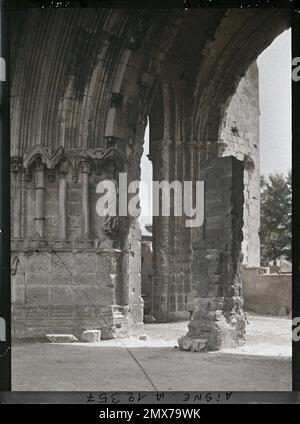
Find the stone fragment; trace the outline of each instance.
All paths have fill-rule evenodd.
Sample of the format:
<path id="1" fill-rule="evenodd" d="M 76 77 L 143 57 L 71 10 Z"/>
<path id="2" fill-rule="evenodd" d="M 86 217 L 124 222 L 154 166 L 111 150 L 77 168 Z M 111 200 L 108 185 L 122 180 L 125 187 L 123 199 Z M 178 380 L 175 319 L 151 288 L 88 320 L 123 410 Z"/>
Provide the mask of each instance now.
<path id="1" fill-rule="evenodd" d="M 180 350 L 189 351 L 191 348 L 193 340 L 189 337 L 185 336 L 183 336 L 178 339 L 178 345 Z"/>
<path id="2" fill-rule="evenodd" d="M 141 340 L 145 340 L 145 342 L 148 338 L 147 335 L 143 334 L 144 335 L 140 335 L 139 338 Z"/>
<path id="3" fill-rule="evenodd" d="M 78 341 L 76 337 L 74 335 L 70 334 L 46 334 L 47 339 L 51 342 L 54 343 L 71 343 L 76 342 Z"/>
<path id="4" fill-rule="evenodd" d="M 193 339 L 187 336 L 184 336 L 178 339 L 178 345 L 180 350 L 196 352 L 205 352 L 207 349 L 207 340 L 205 339 Z"/>
<path id="5" fill-rule="evenodd" d="M 205 339 L 194 339 L 192 343 L 191 350 L 193 352 L 205 352 L 207 349 L 207 340 Z"/>
<path id="6" fill-rule="evenodd" d="M 100 342 L 101 340 L 101 330 L 87 330 L 81 333 L 81 341 L 86 342 Z"/>

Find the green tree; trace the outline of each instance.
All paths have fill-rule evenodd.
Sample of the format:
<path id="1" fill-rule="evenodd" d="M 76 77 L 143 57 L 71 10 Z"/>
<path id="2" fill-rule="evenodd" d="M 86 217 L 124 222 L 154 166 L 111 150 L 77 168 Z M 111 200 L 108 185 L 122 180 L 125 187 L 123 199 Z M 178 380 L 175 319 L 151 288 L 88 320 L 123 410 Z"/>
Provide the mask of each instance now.
<path id="1" fill-rule="evenodd" d="M 261 187 L 261 220 L 260 231 L 261 253 L 261 258 L 262 264 L 266 265 L 271 261 L 273 261 L 283 255 L 287 260 L 291 261 L 291 242 L 292 238 L 291 233 L 292 205 L 291 171 L 286 178 L 280 173 L 270 174 L 268 178 L 262 176 L 260 181 Z"/>

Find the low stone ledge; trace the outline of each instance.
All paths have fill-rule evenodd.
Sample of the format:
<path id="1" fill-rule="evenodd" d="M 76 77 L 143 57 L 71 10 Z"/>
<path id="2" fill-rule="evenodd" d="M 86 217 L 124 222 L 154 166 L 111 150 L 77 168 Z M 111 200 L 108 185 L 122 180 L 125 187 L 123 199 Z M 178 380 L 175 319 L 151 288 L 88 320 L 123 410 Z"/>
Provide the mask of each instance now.
<path id="1" fill-rule="evenodd" d="M 74 335 L 70 334 L 46 334 L 46 338 L 52 343 L 71 343 L 78 342 L 78 340 Z"/>

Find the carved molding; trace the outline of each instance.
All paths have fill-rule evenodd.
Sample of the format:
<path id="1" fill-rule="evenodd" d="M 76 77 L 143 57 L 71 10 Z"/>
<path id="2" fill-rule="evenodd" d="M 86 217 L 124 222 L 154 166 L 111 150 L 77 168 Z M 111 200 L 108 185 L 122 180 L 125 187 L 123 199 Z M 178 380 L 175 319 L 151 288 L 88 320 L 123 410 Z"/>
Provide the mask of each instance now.
<path id="1" fill-rule="evenodd" d="M 31 180 L 31 169 L 34 163 L 39 162 L 45 166 L 47 170 L 47 175 L 50 181 L 54 181 L 55 175 L 54 169 L 58 166 L 58 171 L 65 174 L 70 171 L 72 174 L 72 180 L 77 183 L 80 169 L 84 172 L 90 173 L 93 169 L 96 173 L 100 173 L 104 164 L 113 162 L 116 168 L 120 170 L 124 170 L 124 158 L 117 146 L 113 142 L 111 146 L 105 149 L 65 150 L 61 147 L 54 149 L 41 146 L 37 146 L 29 152 L 25 153 L 23 161 L 21 157 L 11 157 L 11 168 L 14 173 L 22 169 L 22 163 L 28 180 Z"/>
<path id="2" fill-rule="evenodd" d="M 49 169 L 54 169 L 56 165 L 57 165 L 64 154 L 64 150 L 62 146 L 55 149 L 39 145 L 32 150 L 28 153 L 24 155 L 23 164 L 23 168 L 27 169 L 34 163 L 37 158 L 41 158 L 41 159 L 45 166 Z"/>

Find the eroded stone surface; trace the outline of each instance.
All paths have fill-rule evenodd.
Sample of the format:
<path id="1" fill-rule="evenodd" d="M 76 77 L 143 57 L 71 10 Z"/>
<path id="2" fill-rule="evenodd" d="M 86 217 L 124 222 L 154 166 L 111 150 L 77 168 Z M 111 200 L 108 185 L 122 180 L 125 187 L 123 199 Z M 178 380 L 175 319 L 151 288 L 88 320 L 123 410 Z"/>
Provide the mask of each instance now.
<path id="1" fill-rule="evenodd" d="M 81 335 L 81 340 L 85 342 L 100 342 L 101 340 L 101 331 L 99 330 L 85 330 Z"/>
<path id="2" fill-rule="evenodd" d="M 78 341 L 76 337 L 74 335 L 70 334 L 46 334 L 47 339 L 51 342 L 54 343 L 73 343 Z"/>
<path id="3" fill-rule="evenodd" d="M 186 336 L 182 336 L 182 337 L 178 339 L 178 345 L 180 350 L 195 352 L 205 352 L 207 349 L 207 340 L 205 339 L 193 339 L 190 337 Z"/>

